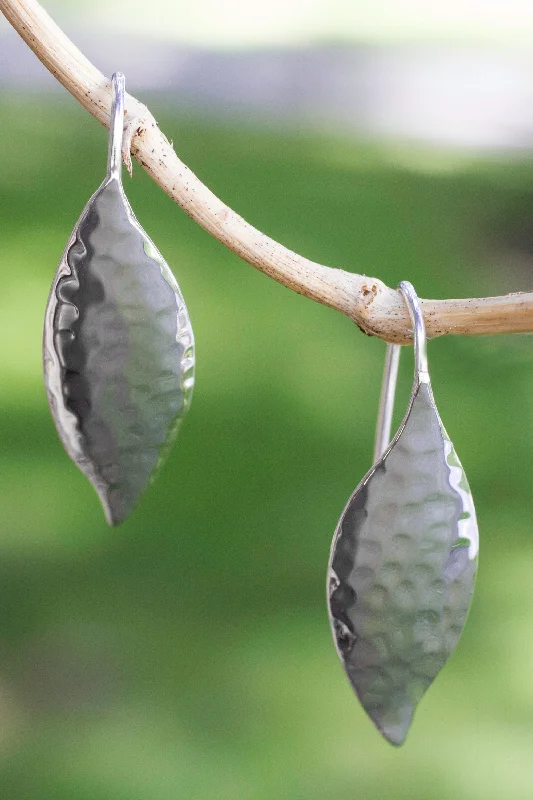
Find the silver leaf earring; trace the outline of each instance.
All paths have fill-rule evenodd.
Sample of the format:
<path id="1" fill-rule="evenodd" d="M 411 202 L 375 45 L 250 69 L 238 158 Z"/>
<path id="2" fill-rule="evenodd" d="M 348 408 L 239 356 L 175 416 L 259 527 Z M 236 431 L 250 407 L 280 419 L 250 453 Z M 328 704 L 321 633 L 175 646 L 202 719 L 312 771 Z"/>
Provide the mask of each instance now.
<path id="1" fill-rule="evenodd" d="M 59 436 L 71 458 L 91 481 L 101 499 L 108 522 L 115 525 L 127 517 L 155 475 L 177 433 L 178 424 L 189 407 L 194 379 L 194 338 L 186 306 L 177 283 L 163 257 L 137 221 L 125 195 L 121 180 L 125 77 L 117 72 L 112 79 L 113 93 L 106 178 L 85 207 L 71 235 L 56 272 L 45 315 L 43 346 L 44 376 L 50 407 Z"/>
<path id="2" fill-rule="evenodd" d="M 427 365 L 425 326 L 416 293 L 410 283 L 404 281 L 398 286 L 408 307 L 413 327 L 415 358 L 414 382 L 407 412 L 393 440 L 388 445 L 400 346 L 388 345 L 377 432 L 375 462 L 349 500 L 340 518 L 333 542 L 329 566 L 328 597 L 330 620 L 337 651 L 351 684 L 368 715 L 385 738 L 395 746 L 404 743 L 417 704 L 454 649 L 465 624 L 473 592 L 477 566 L 478 532 L 474 506 L 466 476 L 440 419 L 433 396 Z"/>

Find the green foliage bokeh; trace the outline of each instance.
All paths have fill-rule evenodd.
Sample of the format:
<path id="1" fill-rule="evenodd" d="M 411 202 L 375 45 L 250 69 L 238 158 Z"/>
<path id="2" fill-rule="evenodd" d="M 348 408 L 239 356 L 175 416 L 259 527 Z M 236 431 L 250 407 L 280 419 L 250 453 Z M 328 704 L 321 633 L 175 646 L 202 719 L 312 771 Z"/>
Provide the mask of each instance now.
<path id="1" fill-rule="evenodd" d="M 330 541 L 344 502 L 370 465 L 384 344 L 361 334 L 350 320 L 288 291 L 241 262 L 186 217 L 137 167 L 125 187 L 137 216 L 174 269 L 190 310 L 197 339 L 197 382 L 192 408 L 168 463 L 132 518 L 115 531 L 107 528 L 93 489 L 67 458 L 55 434 L 42 385 L 40 353 L 42 318 L 55 267 L 82 207 L 105 174 L 106 133 L 71 101 L 56 98 L 4 96 L 1 105 L 4 159 L 0 179 L 0 475 L 0 795 L 8 800 L 356 800 L 530 800 L 533 795 L 532 479 L 533 473 L 533 362 L 530 337 L 442 338 L 429 344 L 430 365 L 437 404 L 468 475 L 477 506 L 482 541 L 475 603 L 458 649 L 422 703 L 405 747 L 397 752 L 381 740 L 353 697 L 332 646 L 325 605 L 325 580 Z M 185 162 L 222 198 L 249 221 L 289 247 L 321 263 L 378 276 L 391 285 L 408 278 L 423 297 L 484 296 L 526 288 L 528 258 L 514 258 L 511 247 L 533 177 L 533 167 L 522 163 L 458 164 L 445 155 L 407 153 L 293 130 L 282 133 L 162 110 L 160 122 Z M 408 396 L 413 361 L 406 350 L 398 395 L 398 420 Z"/>

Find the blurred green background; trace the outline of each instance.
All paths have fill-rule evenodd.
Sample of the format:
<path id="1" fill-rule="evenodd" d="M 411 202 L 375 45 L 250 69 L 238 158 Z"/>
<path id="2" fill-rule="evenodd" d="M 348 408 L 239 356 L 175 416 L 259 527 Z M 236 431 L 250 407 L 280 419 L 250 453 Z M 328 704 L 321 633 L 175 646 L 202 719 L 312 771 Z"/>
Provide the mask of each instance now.
<path id="1" fill-rule="evenodd" d="M 107 527 L 93 489 L 67 458 L 56 436 L 42 385 L 40 350 L 43 312 L 56 265 L 82 207 L 105 174 L 106 132 L 68 97 L 5 93 L 0 98 L 3 144 L 0 196 L 1 264 L 0 347 L 0 796 L 9 800 L 405 800 L 530 800 L 533 795 L 533 526 L 531 480 L 533 473 L 533 370 L 530 337 L 444 338 L 431 342 L 429 354 L 435 394 L 441 415 L 467 471 L 477 506 L 481 538 L 480 568 L 474 606 L 458 649 L 422 703 L 405 747 L 395 751 L 380 738 L 353 696 L 334 651 L 325 608 L 325 577 L 331 538 L 346 499 L 369 467 L 385 345 L 360 333 L 350 320 L 290 292 L 241 262 L 185 216 L 137 166 L 125 186 L 137 216 L 175 270 L 190 311 L 197 339 L 197 381 L 192 408 L 168 463 L 132 518 L 115 531 Z M 285 245 L 321 263 L 376 275 L 391 285 L 408 278 L 424 298 L 497 294 L 527 288 L 532 263 L 515 249 L 527 240 L 533 181 L 533 163 L 518 158 L 470 162 L 449 154 L 363 143 L 339 137 L 261 129 L 243 121 L 173 112 L 157 99 L 143 96 L 185 162 L 238 213 Z M 398 397 L 398 419 L 406 406 L 412 372 L 411 352 L 405 352 Z"/>

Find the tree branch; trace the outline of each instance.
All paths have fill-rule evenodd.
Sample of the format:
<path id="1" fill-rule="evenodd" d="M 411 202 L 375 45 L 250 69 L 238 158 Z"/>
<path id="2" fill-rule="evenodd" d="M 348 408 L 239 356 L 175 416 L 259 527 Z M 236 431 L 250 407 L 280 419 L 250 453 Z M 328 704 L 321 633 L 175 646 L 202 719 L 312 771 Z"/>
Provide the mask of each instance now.
<path id="1" fill-rule="evenodd" d="M 126 95 L 126 142 L 131 142 L 131 152 L 152 178 L 185 212 L 208 232 L 244 260 L 292 290 L 343 313 L 353 319 L 363 331 L 391 342 L 407 343 L 411 341 L 407 310 L 398 292 L 389 288 L 380 280 L 317 264 L 289 250 L 254 228 L 216 197 L 177 156 L 148 109 L 133 97 Z M 0 9 L 25 42 L 62 85 L 100 122 L 108 127 L 111 98 L 110 81 L 88 61 L 35 0 L 0 0 Z M 478 334 L 524 332 L 533 331 L 533 293 L 521 293 L 500 297 L 458 300 L 421 300 L 429 338 L 449 333 Z"/>

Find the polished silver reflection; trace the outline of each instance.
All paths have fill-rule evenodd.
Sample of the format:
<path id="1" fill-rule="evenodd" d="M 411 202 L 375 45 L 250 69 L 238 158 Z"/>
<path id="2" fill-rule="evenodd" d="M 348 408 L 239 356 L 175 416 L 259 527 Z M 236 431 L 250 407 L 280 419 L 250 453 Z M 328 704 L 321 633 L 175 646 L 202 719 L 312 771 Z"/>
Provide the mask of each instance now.
<path id="1" fill-rule="evenodd" d="M 189 407 L 194 379 L 194 340 L 188 313 L 179 287 L 166 262 L 134 216 L 121 184 L 121 175 L 124 104 L 124 76 L 119 73 L 114 74 L 107 176 L 85 207 L 71 235 L 56 272 L 46 311 L 43 347 L 45 383 L 54 422 L 67 452 L 96 488 L 110 524 L 118 524 L 129 514 L 154 476 L 175 437 L 180 420 Z"/>
<path id="2" fill-rule="evenodd" d="M 376 428 L 376 432 L 374 454 L 374 462 L 378 460 L 384 453 L 389 443 L 398 371 L 401 348 L 399 345 L 391 344 L 387 344 L 382 386 L 378 414 L 378 420 Z"/>
<path id="3" fill-rule="evenodd" d="M 466 476 L 441 421 L 432 394 L 425 352 L 426 341 L 423 319 L 413 287 L 405 282 L 399 287 L 408 306 L 413 326 L 415 350 L 415 376 L 409 406 L 398 432 L 350 498 L 341 517 L 333 541 L 329 567 L 328 596 L 330 619 L 335 643 L 345 671 L 366 712 L 387 740 L 401 746 L 407 734 L 417 704 L 453 650 L 464 627 L 473 593 L 478 553 L 478 533 L 474 507 Z M 377 444 L 389 438 L 383 415 L 390 414 L 395 376 L 390 364 L 385 373 Z"/>

